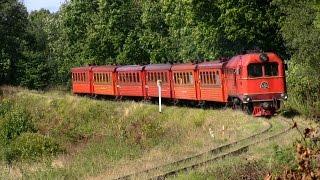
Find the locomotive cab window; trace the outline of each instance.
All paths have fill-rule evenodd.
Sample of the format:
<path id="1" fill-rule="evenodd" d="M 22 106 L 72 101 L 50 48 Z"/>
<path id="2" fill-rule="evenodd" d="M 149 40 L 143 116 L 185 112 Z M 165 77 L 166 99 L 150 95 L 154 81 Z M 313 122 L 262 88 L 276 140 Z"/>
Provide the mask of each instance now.
<path id="1" fill-rule="evenodd" d="M 262 65 L 263 64 L 249 64 L 248 69 L 248 76 L 251 77 L 261 77 L 263 76 Z"/>
<path id="2" fill-rule="evenodd" d="M 276 63 L 269 63 L 265 64 L 265 76 L 278 76 L 278 64 Z"/>

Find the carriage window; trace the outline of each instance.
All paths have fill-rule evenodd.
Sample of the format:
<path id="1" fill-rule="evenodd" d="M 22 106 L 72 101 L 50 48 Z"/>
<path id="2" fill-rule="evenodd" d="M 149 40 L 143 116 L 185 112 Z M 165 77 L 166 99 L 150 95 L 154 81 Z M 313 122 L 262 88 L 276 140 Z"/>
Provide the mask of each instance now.
<path id="1" fill-rule="evenodd" d="M 182 74 L 183 84 L 186 84 L 187 82 L 187 78 L 186 73 L 183 72 Z"/>
<path id="2" fill-rule="evenodd" d="M 180 84 L 178 85 L 187 84 L 193 84 L 193 74 L 190 72 L 185 72 L 181 73 L 174 73 L 174 80 L 175 84 Z"/>
<path id="3" fill-rule="evenodd" d="M 220 80 L 219 71 L 217 71 L 216 74 L 216 79 L 217 77 L 216 82 L 217 80 L 216 84 L 219 85 L 220 85 Z"/>
<path id="4" fill-rule="evenodd" d="M 204 80 L 205 85 L 206 84 L 210 84 L 212 79 L 211 78 L 211 72 L 205 72 L 204 75 L 205 75 Z"/>
<path id="5" fill-rule="evenodd" d="M 123 74 L 122 73 L 118 74 L 120 75 L 120 82 L 123 82 L 124 78 L 123 80 Z"/>
<path id="6" fill-rule="evenodd" d="M 248 76 L 251 77 L 262 77 L 262 64 L 249 64 L 248 69 Z"/>
<path id="7" fill-rule="evenodd" d="M 165 79 L 164 77 L 166 83 L 167 81 L 168 83 L 167 73 L 163 73 L 165 74 Z"/>
<path id="8" fill-rule="evenodd" d="M 136 82 L 136 73 L 133 73 L 132 76 L 132 80 L 135 84 Z"/>
<path id="9" fill-rule="evenodd" d="M 276 63 L 269 63 L 265 64 L 265 76 L 278 76 L 278 64 Z"/>
<path id="10" fill-rule="evenodd" d="M 209 72 L 208 75 L 209 79 L 208 83 L 211 84 L 213 84 L 214 80 L 214 76 L 213 72 Z"/>
<path id="11" fill-rule="evenodd" d="M 159 79 L 160 80 L 164 83 L 168 82 L 167 81 L 167 73 L 165 72 L 148 72 L 148 82 L 152 83 L 156 83 Z M 175 80 L 177 79 L 176 77 L 176 73 L 175 76 Z"/>
<path id="12" fill-rule="evenodd" d="M 190 78 L 189 73 L 186 73 L 184 74 L 185 76 L 184 80 L 185 78 L 185 84 L 189 84 L 190 82 Z"/>
<path id="13" fill-rule="evenodd" d="M 220 85 L 220 82 L 219 71 L 208 71 L 206 72 L 200 72 L 199 79 L 200 77 L 200 81 L 202 85 Z M 193 77 L 191 72 L 189 75 L 190 79 L 190 82 L 192 85 L 193 81 Z"/>
<path id="14" fill-rule="evenodd" d="M 138 82 L 140 82 L 139 73 L 136 73 L 137 81 Z"/>

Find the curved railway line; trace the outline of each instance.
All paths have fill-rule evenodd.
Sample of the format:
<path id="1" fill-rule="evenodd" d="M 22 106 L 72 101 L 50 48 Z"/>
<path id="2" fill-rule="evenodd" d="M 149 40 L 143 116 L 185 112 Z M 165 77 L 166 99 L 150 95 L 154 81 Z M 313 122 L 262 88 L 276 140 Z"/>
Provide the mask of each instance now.
<path id="1" fill-rule="evenodd" d="M 116 178 L 120 180 L 125 179 L 164 179 L 170 176 L 175 175 L 181 172 L 185 172 L 190 170 L 195 169 L 209 163 L 219 159 L 222 159 L 226 157 L 240 154 L 247 151 L 249 147 L 265 141 L 267 141 L 278 137 L 289 132 L 293 128 L 287 120 L 283 120 L 282 122 L 285 123 L 286 128 L 280 132 L 276 133 L 272 133 L 273 125 L 268 121 L 264 121 L 267 125 L 267 127 L 261 131 L 246 138 L 244 138 L 234 142 L 216 147 L 205 152 L 200 153 L 196 155 L 187 157 L 174 162 L 169 163 L 160 165 L 149 169 L 137 172 Z"/>

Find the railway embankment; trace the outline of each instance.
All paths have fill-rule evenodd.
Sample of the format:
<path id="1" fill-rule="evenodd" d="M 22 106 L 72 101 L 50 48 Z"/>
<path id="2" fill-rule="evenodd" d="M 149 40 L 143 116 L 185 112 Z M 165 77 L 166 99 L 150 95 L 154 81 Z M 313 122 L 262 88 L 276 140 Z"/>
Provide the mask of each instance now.
<path id="1" fill-rule="evenodd" d="M 195 169 L 187 170 L 194 172 L 189 176 L 211 176 L 198 170 L 206 166 L 214 172 L 220 170 L 213 167 L 216 163 L 221 164 L 229 164 L 225 161 L 243 161 L 243 159 L 254 159 L 270 149 L 274 149 L 275 145 L 280 147 L 293 141 L 299 136 L 295 133 L 287 134 L 264 143 L 250 144 L 286 130 L 289 126 L 279 117 L 274 117 L 268 120 L 249 116 L 241 112 L 224 109 L 212 108 L 204 109 L 179 106 L 165 106 L 161 115 L 157 110 L 157 105 L 145 102 L 102 100 L 97 100 L 87 97 L 79 97 L 65 92 L 57 91 L 41 92 L 9 87 L 2 87 L 0 102 L 0 144 L 0 179 L 19 178 L 57 179 L 62 178 L 74 179 L 85 178 L 110 179 L 133 175 L 137 178 L 143 178 L 155 176 L 211 160 L 211 162 Z M 222 158 L 217 158 L 226 153 L 234 151 L 247 145 L 246 151 L 233 156 Z M 156 171 L 145 174 L 144 172 L 157 167 Z M 183 173 L 180 177 L 184 177 L 184 172 L 178 170 L 176 174 Z M 176 163 L 183 160 L 184 164 Z M 298 116 L 295 121 L 300 121 Z M 191 157 L 200 157 L 195 159 Z"/>

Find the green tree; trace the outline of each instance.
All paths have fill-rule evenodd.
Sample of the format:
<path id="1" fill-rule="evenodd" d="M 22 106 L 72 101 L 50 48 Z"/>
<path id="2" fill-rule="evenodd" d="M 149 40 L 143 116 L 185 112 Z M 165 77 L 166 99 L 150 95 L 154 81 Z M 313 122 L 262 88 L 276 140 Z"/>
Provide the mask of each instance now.
<path id="1" fill-rule="evenodd" d="M 280 28 L 278 24 L 278 20 L 280 17 L 280 11 L 278 11 L 276 6 L 272 2 L 272 0 L 261 1 L 257 0 L 218 0 L 217 4 L 221 13 L 218 19 L 220 25 L 219 28 L 219 32 L 221 32 L 220 47 L 224 49 L 229 49 L 223 53 L 231 55 L 235 54 L 242 50 L 245 50 L 259 48 L 264 51 L 273 51 L 279 53 L 277 54 L 285 55 L 285 50 L 283 45 L 283 41 L 280 33 L 278 33 Z"/>
<path id="2" fill-rule="evenodd" d="M 49 67 L 49 62 L 48 56 L 49 58 L 48 39 L 46 31 L 45 33 L 45 28 L 50 15 L 50 11 L 43 9 L 39 11 L 33 11 L 29 16 L 29 26 L 28 26 L 25 40 L 26 42 L 24 46 L 23 57 L 17 64 L 17 69 L 19 76 L 16 78 L 20 85 L 28 87 L 34 89 L 42 89 L 48 86 L 51 82 L 51 70 Z"/>
<path id="3" fill-rule="evenodd" d="M 17 62 L 22 58 L 22 54 L 23 46 L 28 24 L 27 15 L 28 15 L 25 7 L 21 3 L 16 0 L 4 0 L 0 2 L 0 63 L 0 84 L 7 83 L 16 83 L 15 78 L 20 75 L 15 72 Z"/>
<path id="4" fill-rule="evenodd" d="M 317 18 L 320 12 L 319 9 L 319 2 L 312 0 L 298 0 L 290 1 L 278 0 L 274 2 L 278 5 L 280 11 L 284 13 L 281 22 L 281 31 L 291 56 L 288 78 L 288 85 L 291 96 L 291 105 L 302 113 L 308 116 L 319 115 L 320 113 L 320 70 L 319 71 L 320 63 L 320 38 L 320 29 L 317 25 L 318 20 Z"/>

